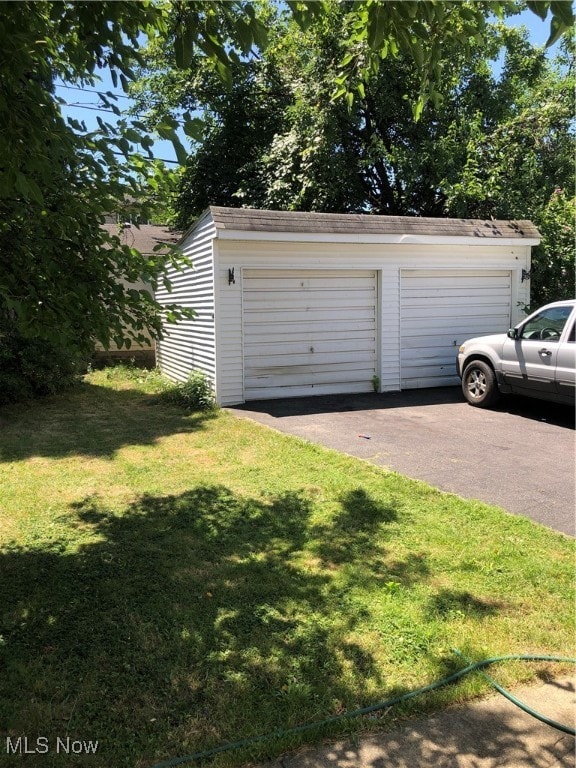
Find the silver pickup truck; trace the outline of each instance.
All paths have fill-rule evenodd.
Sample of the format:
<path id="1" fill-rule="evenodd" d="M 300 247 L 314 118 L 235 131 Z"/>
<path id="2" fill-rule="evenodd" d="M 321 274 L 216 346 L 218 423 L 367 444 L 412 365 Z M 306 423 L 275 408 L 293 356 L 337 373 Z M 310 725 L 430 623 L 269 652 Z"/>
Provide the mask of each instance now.
<path id="1" fill-rule="evenodd" d="M 529 316 L 505 334 L 479 337 L 468 340 L 460 346 L 457 361 L 457 369 L 462 382 L 463 394 L 470 404 L 480 407 L 488 407 L 494 404 L 501 394 L 513 393 L 570 405 L 575 405 L 576 363 L 575 324 L 576 318 L 576 300 L 567 300 L 546 305 Z"/>

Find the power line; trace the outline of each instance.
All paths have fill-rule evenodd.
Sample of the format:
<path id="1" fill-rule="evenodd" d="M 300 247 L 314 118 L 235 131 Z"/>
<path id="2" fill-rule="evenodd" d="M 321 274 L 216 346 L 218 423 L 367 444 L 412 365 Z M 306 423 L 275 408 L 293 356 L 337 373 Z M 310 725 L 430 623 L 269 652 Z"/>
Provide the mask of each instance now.
<path id="1" fill-rule="evenodd" d="M 65 102 L 60 104 L 62 106 L 66 106 L 71 108 L 86 109 L 86 110 L 102 112 L 112 114 L 119 116 L 114 110 L 98 107 L 92 104 L 71 103 Z"/>
<path id="2" fill-rule="evenodd" d="M 102 93 L 108 94 L 108 93 L 117 98 L 123 98 L 128 100 L 132 100 L 131 97 L 127 96 L 124 94 L 119 94 L 110 92 L 100 91 L 92 89 L 83 88 L 76 86 L 67 85 L 61 84 L 56 84 L 56 87 L 79 91 L 87 93 L 94 93 L 99 95 Z"/>
<path id="3" fill-rule="evenodd" d="M 106 113 L 113 114 L 119 117 L 120 115 L 115 110 L 103 107 L 99 107 L 94 104 L 96 103 L 70 103 L 63 101 L 65 102 L 60 102 L 60 106 L 66 106 L 72 108 L 84 109 L 93 111 L 97 111 Z M 135 113 L 131 113 L 130 116 L 137 117 L 146 117 L 141 114 Z"/>
<path id="4" fill-rule="evenodd" d="M 76 104 L 65 102 L 60 105 L 76 109 L 86 109 L 86 110 L 102 112 L 118 115 L 112 110 L 98 107 L 91 105 Z M 180 165 L 179 161 L 162 158 L 153 158 L 143 158 L 150 162 L 157 160 L 169 164 Z M 119 152 L 114 152 L 112 153 L 123 157 L 123 153 Z M 133 115 L 137 117 L 140 115 Z M 77 90 L 83 90 L 82 88 Z"/>
<path id="5" fill-rule="evenodd" d="M 162 158 L 158 158 L 143 158 L 151 162 L 154 160 L 158 160 L 162 162 L 178 165 L 180 165 L 179 161 Z M 101 110 L 94 107 L 77 105 L 67 104 L 62 105 L 67 106 L 75 108 L 89 109 L 95 111 L 108 111 L 106 110 Z M 121 152 L 114 152 L 112 153 L 121 156 L 124 154 Z"/>

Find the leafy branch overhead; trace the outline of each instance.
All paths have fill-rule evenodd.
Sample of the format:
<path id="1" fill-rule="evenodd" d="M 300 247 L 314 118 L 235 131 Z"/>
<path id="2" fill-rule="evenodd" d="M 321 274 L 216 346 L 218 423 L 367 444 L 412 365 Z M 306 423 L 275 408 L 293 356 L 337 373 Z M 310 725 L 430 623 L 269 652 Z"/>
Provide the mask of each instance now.
<path id="1" fill-rule="evenodd" d="M 333 98 L 345 97 L 350 107 L 356 93 L 363 97 L 366 82 L 378 72 L 382 60 L 400 55 L 411 56 L 420 73 L 420 91 L 413 105 L 413 117 L 418 120 L 428 99 L 438 104 L 447 50 L 456 44 L 465 52 L 469 51 L 471 42 L 481 38 L 490 15 L 501 19 L 507 14 L 520 12 L 522 4 L 508 0 L 475 1 L 415 0 L 356 0 L 348 6 L 343 24 L 346 52 L 334 84 Z M 175 48 L 177 66 L 184 68 L 191 64 L 195 46 L 214 63 L 221 78 L 230 86 L 234 66 L 239 62 L 238 51 L 246 55 L 255 48 L 265 49 L 267 42 L 267 27 L 258 17 L 252 4 L 238 1 L 225 3 L 176 3 Z M 551 46 L 574 27 L 574 17 L 571 0 L 526 2 L 528 8 L 543 20 L 550 18 L 550 32 L 546 45 Z M 305 30 L 329 16 L 336 4 L 331 0 L 297 0 L 287 3 L 296 22 Z"/>
<path id="2" fill-rule="evenodd" d="M 193 73 L 176 69 L 169 41 L 152 49 L 135 88 L 139 110 L 153 117 L 195 109 L 202 110 L 205 125 L 203 140 L 192 147 L 174 202 L 179 227 L 185 228 L 210 204 L 293 210 L 487 218 L 531 218 L 546 236 L 546 247 L 535 252 L 532 285 L 533 301 L 562 297 L 570 288 L 574 264 L 558 241 L 560 232 L 574 230 L 569 216 L 555 234 L 546 223 L 552 219 L 545 213 L 558 188 L 568 194 L 574 187 L 573 138 L 573 47 L 567 35 L 553 59 L 528 41 L 526 31 L 495 18 L 486 22 L 482 34 L 468 41 L 465 49 L 455 37 L 444 43 L 443 54 L 451 65 L 442 70 L 441 100 L 427 102 L 418 121 L 414 121 L 413 108 L 421 91 L 421 71 L 410 54 L 397 52 L 366 81 L 357 80 L 358 89 L 350 107 L 344 98 L 332 98 L 335 82 L 349 56 L 349 19 L 344 4 L 332 4 L 328 15 L 310 20 L 306 29 L 278 10 L 267 17 L 268 45 L 263 52 L 233 67 L 233 86 L 227 88 L 207 60 L 197 61 Z M 558 215 L 566 215 L 571 206 L 555 207 Z"/>

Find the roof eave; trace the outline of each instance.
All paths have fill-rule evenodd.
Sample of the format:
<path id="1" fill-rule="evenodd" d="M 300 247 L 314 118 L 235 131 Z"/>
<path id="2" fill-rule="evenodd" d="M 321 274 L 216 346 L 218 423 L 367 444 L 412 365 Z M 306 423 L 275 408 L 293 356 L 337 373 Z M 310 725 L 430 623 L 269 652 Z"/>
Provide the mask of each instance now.
<path id="1" fill-rule="evenodd" d="M 440 245 L 446 244 L 480 246 L 490 244 L 496 244 L 506 246 L 536 246 L 542 241 L 538 237 L 473 236 L 397 234 L 369 233 L 330 233 L 274 231 L 231 229 L 216 227 L 216 237 L 222 240 L 280 242 L 297 242 L 312 243 L 327 242 L 332 243 L 403 244 Z"/>

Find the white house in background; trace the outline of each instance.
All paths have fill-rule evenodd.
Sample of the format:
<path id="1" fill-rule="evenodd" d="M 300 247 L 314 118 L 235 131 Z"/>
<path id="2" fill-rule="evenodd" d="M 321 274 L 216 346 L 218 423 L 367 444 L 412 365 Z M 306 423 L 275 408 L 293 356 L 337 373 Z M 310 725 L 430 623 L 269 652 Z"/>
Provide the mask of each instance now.
<path id="1" fill-rule="evenodd" d="M 160 244 L 168 244 L 172 245 L 178 241 L 181 233 L 175 233 L 164 226 L 143 223 L 137 224 L 130 221 L 128 216 L 110 215 L 102 226 L 110 235 L 117 236 L 123 244 L 136 249 L 145 255 L 155 255 L 154 248 Z M 96 344 L 95 359 L 112 360 L 120 360 L 135 359 L 139 362 L 153 365 L 155 361 L 155 341 L 150 338 L 150 344 L 140 344 L 133 341 L 129 350 L 124 347 L 120 349 L 112 342 L 109 350 L 105 350 L 100 344 Z M 122 279 L 122 284 L 129 288 L 133 288 L 137 290 L 146 289 L 153 295 L 152 286 L 142 281 L 133 283 Z"/>
<path id="2" fill-rule="evenodd" d="M 530 248 L 540 242 L 540 235 L 530 221 L 489 221 L 289 212 L 209 207 L 184 236 L 179 246 L 194 266 L 181 272 L 171 272 L 172 292 L 158 290 L 155 297 L 161 304 L 174 302 L 197 310 L 196 319 L 165 327 L 165 339 L 157 345 L 157 361 L 165 375 L 182 382 L 193 369 L 204 371 L 213 383 L 218 403 L 226 406 L 250 400 L 334 393 L 380 392 L 457 384 L 455 361 L 459 345 L 468 337 L 505 331 L 523 316 L 519 306 L 529 302 Z"/>

